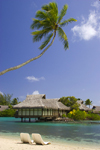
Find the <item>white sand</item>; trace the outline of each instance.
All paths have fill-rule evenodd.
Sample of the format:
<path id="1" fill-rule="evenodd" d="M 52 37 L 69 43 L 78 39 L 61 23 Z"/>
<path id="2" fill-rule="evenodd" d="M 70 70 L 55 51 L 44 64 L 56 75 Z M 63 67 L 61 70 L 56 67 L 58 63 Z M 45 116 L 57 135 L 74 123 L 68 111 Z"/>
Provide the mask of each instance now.
<path id="1" fill-rule="evenodd" d="M 59 145 L 61 144 L 52 143 L 49 145 L 43 145 L 45 146 L 41 145 L 31 144 L 32 145 L 28 144 L 25 144 L 20 141 L 20 139 L 14 139 L 3 137 L 0 136 L 0 150 L 100 150 L 100 148 L 96 148 L 82 147 L 78 146 L 66 145 L 68 144 L 64 145 L 63 144 Z"/>

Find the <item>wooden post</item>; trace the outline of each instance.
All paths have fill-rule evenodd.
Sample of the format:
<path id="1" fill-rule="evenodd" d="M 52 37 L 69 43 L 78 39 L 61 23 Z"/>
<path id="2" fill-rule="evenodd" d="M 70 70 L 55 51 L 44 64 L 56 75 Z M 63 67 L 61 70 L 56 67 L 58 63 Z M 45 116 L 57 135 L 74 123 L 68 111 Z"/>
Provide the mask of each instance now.
<path id="1" fill-rule="evenodd" d="M 29 122 L 31 122 L 31 118 L 29 118 Z"/>
<path id="2" fill-rule="evenodd" d="M 23 122 L 23 118 L 21 116 L 21 122 Z"/>

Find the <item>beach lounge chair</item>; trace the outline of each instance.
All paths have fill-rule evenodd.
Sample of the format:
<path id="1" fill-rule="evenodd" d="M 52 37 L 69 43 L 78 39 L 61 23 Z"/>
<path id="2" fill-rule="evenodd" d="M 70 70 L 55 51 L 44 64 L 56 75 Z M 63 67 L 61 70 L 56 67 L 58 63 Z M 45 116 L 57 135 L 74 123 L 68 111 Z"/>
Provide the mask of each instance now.
<path id="1" fill-rule="evenodd" d="M 22 142 L 25 143 L 27 143 L 32 144 L 33 142 L 33 140 L 31 140 L 30 135 L 27 133 L 20 133 L 20 137 Z"/>
<path id="2" fill-rule="evenodd" d="M 40 134 L 34 133 L 33 135 L 32 133 L 32 138 L 36 144 L 43 145 L 52 144 L 49 142 L 44 142 Z"/>

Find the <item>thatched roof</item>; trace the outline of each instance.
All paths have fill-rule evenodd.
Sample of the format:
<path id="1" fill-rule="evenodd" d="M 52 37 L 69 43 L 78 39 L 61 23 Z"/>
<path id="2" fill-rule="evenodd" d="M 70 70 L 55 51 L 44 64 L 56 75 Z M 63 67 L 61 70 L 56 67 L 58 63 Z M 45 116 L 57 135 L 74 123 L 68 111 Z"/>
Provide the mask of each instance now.
<path id="1" fill-rule="evenodd" d="M 92 110 L 93 108 L 93 113 L 100 113 L 100 106 L 93 106 L 93 107 Z"/>
<path id="2" fill-rule="evenodd" d="M 68 110 L 69 110 L 71 109 L 60 102 L 57 101 L 60 99 L 45 99 L 46 96 L 42 94 L 43 95 L 37 94 L 39 95 L 27 95 L 26 99 L 22 102 L 12 107 L 16 109 L 21 108 L 38 108 L 53 109 Z"/>
<path id="3" fill-rule="evenodd" d="M 32 100 L 30 99 L 36 99 L 34 100 L 39 99 L 46 99 L 46 95 L 44 94 L 38 94 L 36 95 L 27 95 L 26 99 L 28 100 L 28 99 Z"/>
<path id="4" fill-rule="evenodd" d="M 0 105 L 0 111 L 4 111 L 4 110 L 8 109 L 8 106 L 4 105 Z"/>
<path id="5" fill-rule="evenodd" d="M 82 110 L 87 111 L 91 111 L 90 107 L 89 109 L 86 105 L 84 105 L 82 100 L 77 100 L 77 103 L 80 104 L 79 109 Z"/>

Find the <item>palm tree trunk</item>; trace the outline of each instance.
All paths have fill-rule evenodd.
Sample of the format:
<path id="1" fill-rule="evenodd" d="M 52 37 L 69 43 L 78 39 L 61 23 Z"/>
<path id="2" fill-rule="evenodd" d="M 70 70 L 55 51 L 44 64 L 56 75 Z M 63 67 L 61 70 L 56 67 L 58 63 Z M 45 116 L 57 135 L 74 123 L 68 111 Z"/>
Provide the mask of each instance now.
<path id="1" fill-rule="evenodd" d="M 22 67 L 23 66 L 31 62 L 32 61 L 33 61 L 41 57 L 46 51 L 53 43 L 56 35 L 56 31 L 54 31 L 54 36 L 50 44 L 45 48 L 41 54 L 33 58 L 32 58 L 25 62 L 21 64 L 7 69 L 1 72 L 0 71 L 0 75 L 6 74 L 5 73 L 10 71 L 15 70 Z"/>

